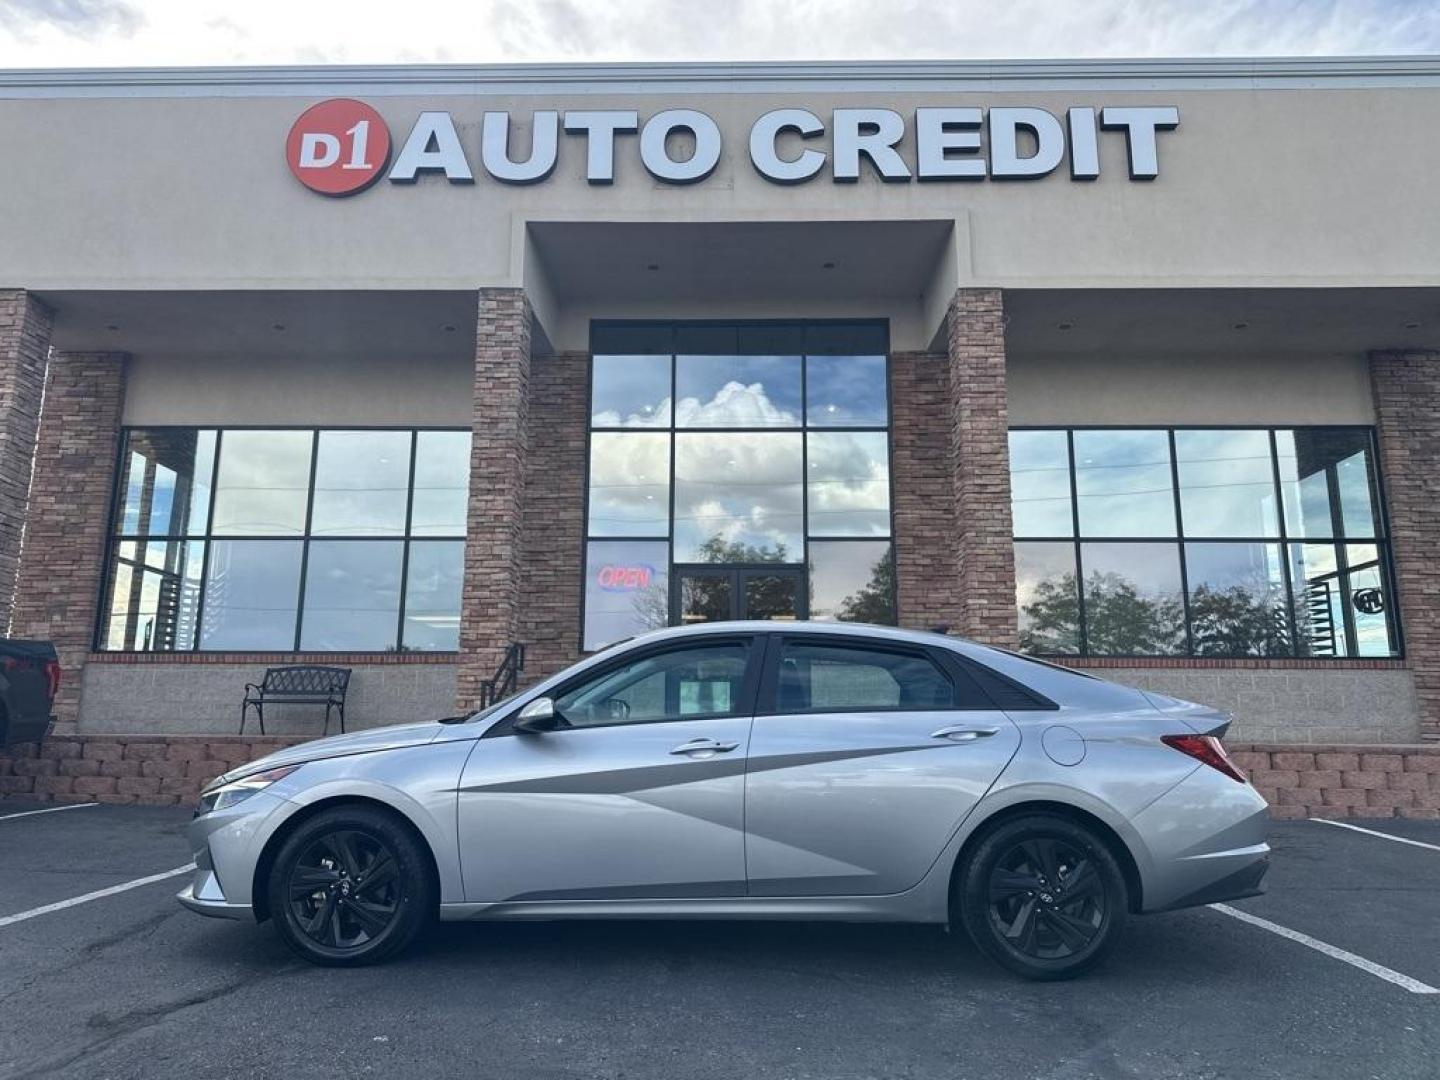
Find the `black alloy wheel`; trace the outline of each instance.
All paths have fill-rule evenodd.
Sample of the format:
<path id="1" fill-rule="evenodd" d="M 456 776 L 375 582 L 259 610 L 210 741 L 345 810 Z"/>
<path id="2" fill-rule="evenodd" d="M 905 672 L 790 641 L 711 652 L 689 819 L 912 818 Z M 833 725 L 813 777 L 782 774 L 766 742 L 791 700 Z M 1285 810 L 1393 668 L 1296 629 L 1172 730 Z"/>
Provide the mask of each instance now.
<path id="1" fill-rule="evenodd" d="M 307 936 L 325 947 L 353 949 L 381 936 L 398 914 L 400 892 L 396 859 L 383 843 L 365 833 L 339 830 L 318 837 L 293 865 L 290 874 L 290 904 L 293 917 Z"/>
<path id="2" fill-rule="evenodd" d="M 1011 970 L 1033 979 L 1071 978 L 1097 963 L 1113 946 L 1129 908 L 1123 875 L 1105 841 L 1088 828 L 1064 818 L 1038 815 L 1005 822 L 980 841 L 957 883 L 960 917 L 977 946 Z"/>
<path id="3" fill-rule="evenodd" d="M 303 823 L 285 842 L 273 866 L 269 884 L 270 908 L 280 934 L 290 948 L 312 963 L 335 965 L 372 963 L 390 956 L 407 946 L 428 922 L 437 906 L 424 850 L 409 826 L 392 814 L 376 807 L 343 807 L 323 812 Z"/>

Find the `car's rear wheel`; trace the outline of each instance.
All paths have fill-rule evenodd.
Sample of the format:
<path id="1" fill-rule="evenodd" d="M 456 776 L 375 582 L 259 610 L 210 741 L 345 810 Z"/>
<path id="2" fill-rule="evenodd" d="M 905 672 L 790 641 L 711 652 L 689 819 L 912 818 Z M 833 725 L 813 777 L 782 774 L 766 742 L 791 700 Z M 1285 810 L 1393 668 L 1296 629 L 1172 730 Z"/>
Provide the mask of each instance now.
<path id="1" fill-rule="evenodd" d="M 1129 904 L 1125 878 L 1106 841 L 1093 830 L 1066 818 L 1043 813 L 1007 820 L 984 836 L 970 855 L 957 881 L 954 913 L 979 949 L 1010 970 L 1030 979 L 1047 980 L 1071 978 L 1097 965 L 1114 946 L 1124 926 Z"/>
<path id="2" fill-rule="evenodd" d="M 407 947 L 430 921 L 437 904 L 423 842 L 397 816 L 382 809 L 362 806 L 340 806 L 320 813 L 300 825 L 284 842 L 273 864 L 268 884 L 269 906 L 280 936 L 295 953 L 316 964 L 340 966 L 374 963 L 390 957 Z"/>

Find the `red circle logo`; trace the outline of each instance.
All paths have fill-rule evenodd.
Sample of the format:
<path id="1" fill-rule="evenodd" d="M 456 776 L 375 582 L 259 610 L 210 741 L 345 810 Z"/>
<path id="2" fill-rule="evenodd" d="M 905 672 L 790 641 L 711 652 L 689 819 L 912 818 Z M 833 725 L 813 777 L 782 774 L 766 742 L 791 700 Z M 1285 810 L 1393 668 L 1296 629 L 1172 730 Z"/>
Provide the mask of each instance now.
<path id="1" fill-rule="evenodd" d="M 364 190 L 379 179 L 389 160 L 391 141 L 387 126 L 376 110 L 367 104 L 353 99 L 331 99 L 308 108 L 292 126 L 286 144 L 286 157 L 290 170 L 300 182 L 312 190 L 328 196 L 348 196 Z"/>

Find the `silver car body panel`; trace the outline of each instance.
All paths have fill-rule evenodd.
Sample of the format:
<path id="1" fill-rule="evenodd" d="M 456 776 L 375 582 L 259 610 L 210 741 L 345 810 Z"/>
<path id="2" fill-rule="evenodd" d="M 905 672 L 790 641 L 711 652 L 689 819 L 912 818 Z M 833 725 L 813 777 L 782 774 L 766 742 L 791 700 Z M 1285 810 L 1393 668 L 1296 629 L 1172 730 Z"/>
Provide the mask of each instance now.
<path id="1" fill-rule="evenodd" d="M 828 624 L 721 623 L 659 631 L 597 654 L 465 722 L 409 724 L 301 744 L 232 771 L 224 780 L 303 761 L 304 767 L 229 809 L 199 815 L 188 830 L 198 869 L 180 899 L 193 910 L 229 917 L 251 917 L 255 871 L 267 846 L 299 812 L 334 799 L 368 799 L 395 808 L 421 833 L 435 858 L 444 919 L 625 918 L 733 918 L 943 922 L 948 919 L 951 871 L 967 840 L 996 814 L 1036 803 L 1061 804 L 1090 814 L 1116 833 L 1132 858 L 1146 911 L 1183 904 L 1265 861 L 1266 804 L 1254 790 L 1159 742 L 1162 735 L 1223 731 L 1223 714 L 957 639 L 889 628 Z M 844 635 L 953 651 L 1052 700 L 1058 709 L 870 712 L 691 719 L 513 735 L 498 728 L 530 701 L 637 649 L 716 633 Z M 967 724 L 994 731 L 959 743 L 931 737 L 944 727 Z M 736 746 L 729 753 L 673 754 L 696 737 Z"/>
<path id="2" fill-rule="evenodd" d="M 567 729 L 540 735 L 512 735 L 478 741 L 460 781 L 458 807 L 465 899 L 470 902 L 525 900 L 745 896 L 744 804 L 746 753 L 752 720 L 748 716 Z M 699 738 L 735 747 L 724 753 L 699 751 L 695 757 L 676 751 Z"/>
<path id="3" fill-rule="evenodd" d="M 744 799 L 749 889 L 751 896 L 862 895 L 903 893 L 917 885 L 930 869 L 951 836 L 999 776 L 1021 743 L 1019 728 L 998 710 L 928 711 L 761 715 L 755 719 Z M 937 734 L 942 731 L 973 732 L 965 742 Z"/>

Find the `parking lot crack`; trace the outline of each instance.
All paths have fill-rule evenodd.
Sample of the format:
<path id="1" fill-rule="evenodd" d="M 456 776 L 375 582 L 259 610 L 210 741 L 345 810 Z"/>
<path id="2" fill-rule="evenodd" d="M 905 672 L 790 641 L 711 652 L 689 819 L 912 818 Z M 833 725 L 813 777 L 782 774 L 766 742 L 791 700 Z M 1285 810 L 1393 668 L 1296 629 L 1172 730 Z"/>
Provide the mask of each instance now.
<path id="1" fill-rule="evenodd" d="M 0 1074 L 0 1080 L 28 1080 L 53 1074 L 92 1057 L 128 1037 L 161 1024 L 187 1010 L 210 1003 L 257 984 L 302 970 L 299 964 L 292 964 L 282 968 L 262 971 L 165 1003 L 137 1009 L 111 1017 L 104 1013 L 93 1014 L 86 1023 L 87 1028 L 100 1030 L 101 1034 L 80 1046 L 46 1060 L 23 1063 L 17 1071 Z"/>

